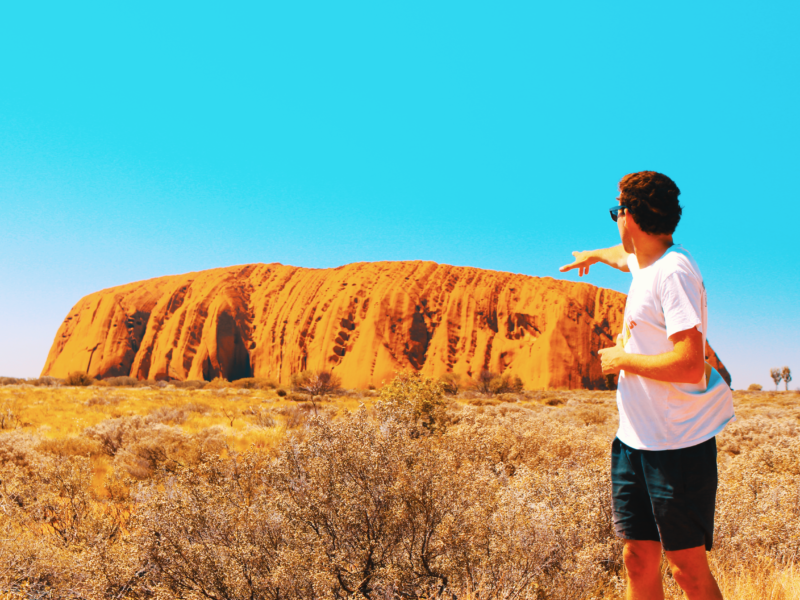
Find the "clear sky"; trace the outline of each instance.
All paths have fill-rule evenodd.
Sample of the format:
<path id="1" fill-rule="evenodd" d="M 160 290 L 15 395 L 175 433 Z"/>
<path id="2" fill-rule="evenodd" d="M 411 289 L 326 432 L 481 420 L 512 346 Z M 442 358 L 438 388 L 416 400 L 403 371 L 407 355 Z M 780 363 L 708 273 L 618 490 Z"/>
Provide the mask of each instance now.
<path id="1" fill-rule="evenodd" d="M 0 376 L 38 376 L 61 320 L 82 296 L 100 289 L 152 277 L 251 262 L 274 262 L 307 267 L 331 267 L 357 261 L 418 259 L 557 278 L 578 279 L 558 272 L 574 251 L 617 244 L 617 230 L 608 214 L 621 175 L 644 169 L 666 172 L 681 187 L 684 216 L 675 236 L 699 261 L 709 293 L 710 341 L 732 373 L 735 389 L 755 382 L 771 387 L 769 367 L 792 366 L 800 383 L 800 279 L 796 272 L 800 221 L 799 162 L 800 50 L 797 42 L 798 2 L 558 2 L 301 2 L 79 2 L 73 3 L 7 2 L 0 10 L 0 201 L 4 225 L 0 249 Z M 630 276 L 597 265 L 587 282 L 627 292 Z"/>

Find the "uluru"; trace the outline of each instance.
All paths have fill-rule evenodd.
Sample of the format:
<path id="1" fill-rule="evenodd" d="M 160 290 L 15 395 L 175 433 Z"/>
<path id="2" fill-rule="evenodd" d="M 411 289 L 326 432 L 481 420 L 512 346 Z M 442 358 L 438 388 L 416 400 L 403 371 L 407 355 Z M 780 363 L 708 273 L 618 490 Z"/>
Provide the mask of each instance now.
<path id="1" fill-rule="evenodd" d="M 621 327 L 626 295 L 587 284 L 422 261 L 356 263 L 324 270 L 271 264 L 252 264 L 157 278 L 114 287 L 85 296 L 70 311 L 58 331 L 41 375 L 61 377 L 78 370 L 99 378 L 126 375 L 142 379 L 171 380 L 260 377 L 287 383 L 293 373 L 305 370 L 332 370 L 347 388 L 378 386 L 398 371 L 415 370 L 436 378 L 449 371 L 471 377 L 484 370 L 520 376 L 526 388 L 605 388 L 597 351 L 612 344 Z M 706 346 L 707 359 L 730 382 L 729 375 L 711 348 Z"/>

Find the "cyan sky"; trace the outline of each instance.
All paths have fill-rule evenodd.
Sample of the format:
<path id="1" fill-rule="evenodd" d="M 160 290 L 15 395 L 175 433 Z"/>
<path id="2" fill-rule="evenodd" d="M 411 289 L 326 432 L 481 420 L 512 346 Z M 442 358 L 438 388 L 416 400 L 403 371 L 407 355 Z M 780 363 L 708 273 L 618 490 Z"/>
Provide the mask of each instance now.
<path id="1" fill-rule="evenodd" d="M 61 320 L 80 297 L 102 288 L 156 276 L 252 262 L 275 262 L 310 267 L 330 267 L 357 261 L 419 259 L 558 278 L 572 251 L 617 244 L 617 233 L 606 209 L 615 203 L 617 181 L 628 172 L 650 169 L 668 173 L 681 188 L 685 216 L 675 236 L 698 260 L 709 290 L 711 342 L 731 371 L 735 389 L 756 382 L 772 387 L 768 368 L 788 364 L 800 375 L 800 280 L 795 271 L 800 232 L 798 125 L 800 54 L 796 33 L 800 14 L 797 2 L 654 3 L 379 3 L 30 3 L 7 3 L 0 11 L 0 198 L 4 225 L 0 252 L 0 375 L 38 376 Z M 630 276 L 596 266 L 588 282 L 626 292 Z"/>

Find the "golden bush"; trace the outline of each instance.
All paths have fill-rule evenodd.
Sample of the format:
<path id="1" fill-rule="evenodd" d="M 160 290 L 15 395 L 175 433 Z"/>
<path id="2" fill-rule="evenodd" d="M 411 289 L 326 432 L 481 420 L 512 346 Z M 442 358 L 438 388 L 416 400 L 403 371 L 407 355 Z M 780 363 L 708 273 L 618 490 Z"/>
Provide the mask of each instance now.
<path id="1" fill-rule="evenodd" d="M 79 371 L 75 371 L 68 374 L 64 381 L 64 385 L 71 386 L 88 386 L 94 384 L 95 380 L 87 374 Z"/>

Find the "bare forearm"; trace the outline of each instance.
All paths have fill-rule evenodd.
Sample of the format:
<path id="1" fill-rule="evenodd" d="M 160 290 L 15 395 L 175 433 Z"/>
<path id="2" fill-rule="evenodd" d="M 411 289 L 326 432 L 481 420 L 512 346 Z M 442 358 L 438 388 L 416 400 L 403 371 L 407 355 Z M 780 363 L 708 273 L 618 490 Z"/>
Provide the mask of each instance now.
<path id="1" fill-rule="evenodd" d="M 673 351 L 657 355 L 625 354 L 620 361 L 620 369 L 628 373 L 637 375 L 658 381 L 678 383 L 699 383 L 704 373 L 704 360 L 693 357 L 688 358 L 681 355 L 673 350 Z"/>
<path id="2" fill-rule="evenodd" d="M 591 255 L 597 258 L 597 261 L 626 272 L 629 271 L 627 260 L 629 255 L 624 249 L 621 243 L 619 245 L 607 248 L 590 251 Z"/>
<path id="3" fill-rule="evenodd" d="M 676 333 L 669 337 L 674 347 L 671 351 L 656 355 L 645 355 L 625 352 L 620 335 L 618 336 L 616 346 L 599 351 L 604 375 L 617 373 L 621 370 L 633 374 L 659 381 L 678 383 L 699 383 L 705 372 L 704 351 L 702 333 L 694 326 L 693 328 Z"/>

